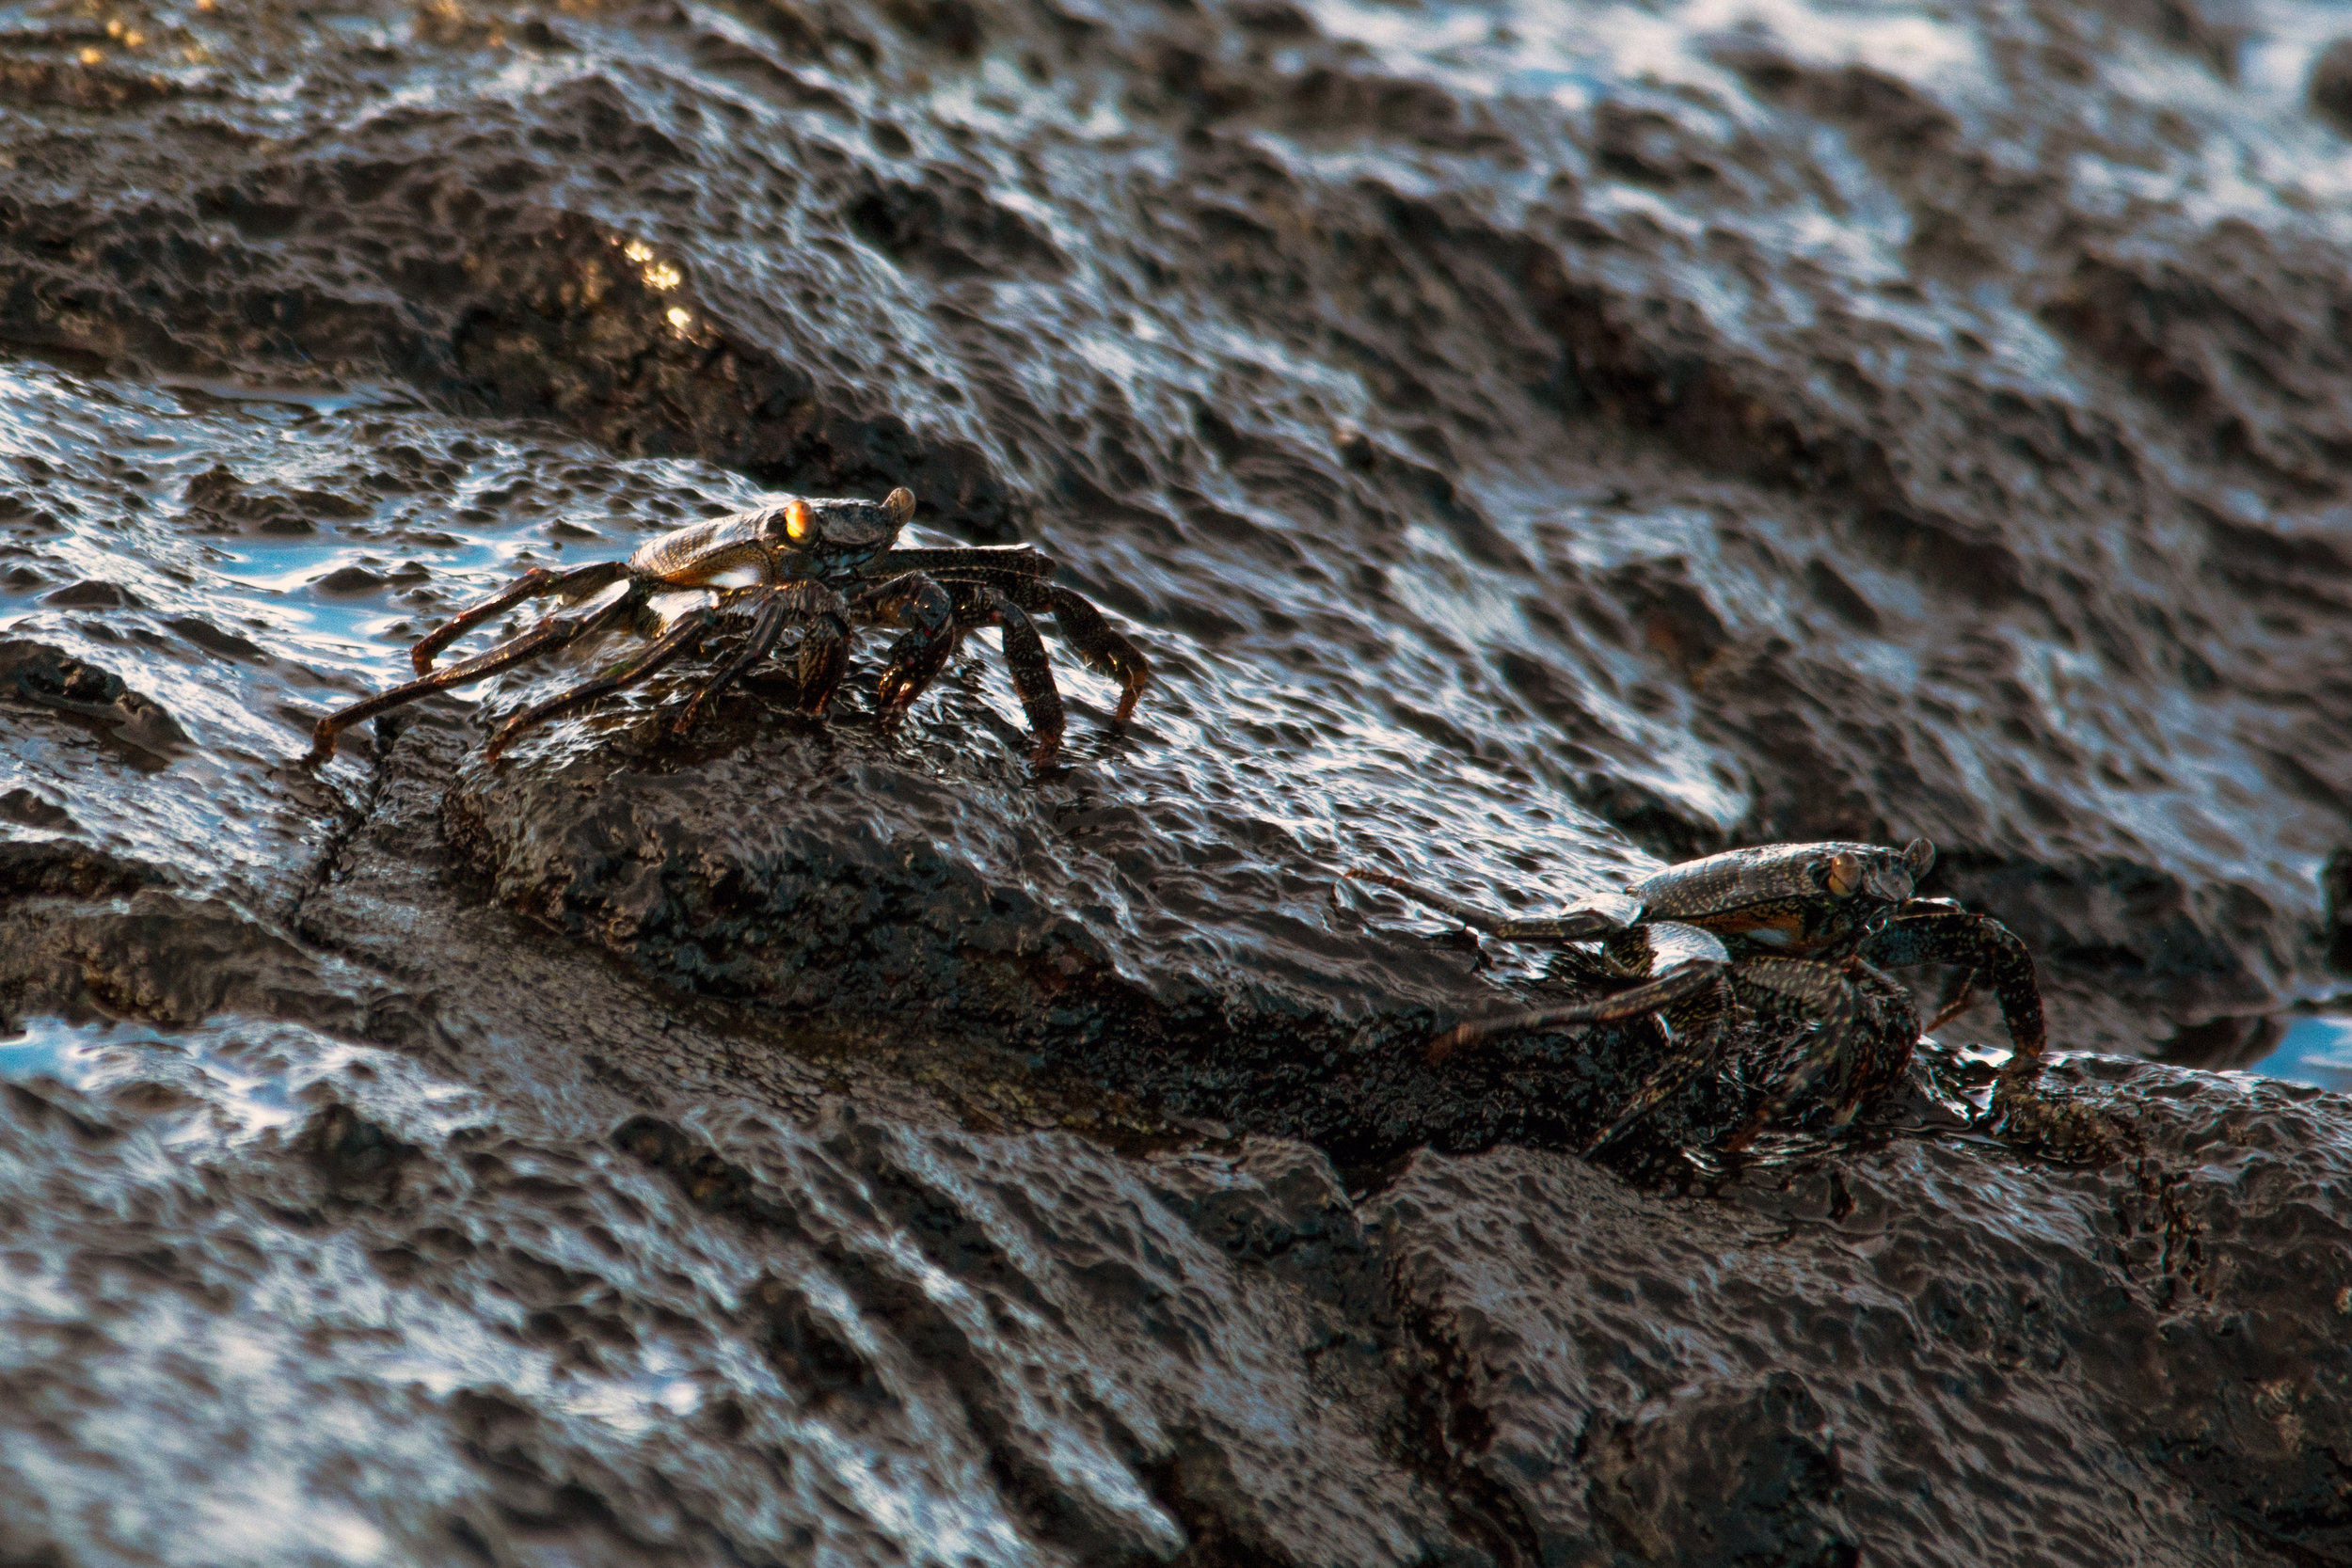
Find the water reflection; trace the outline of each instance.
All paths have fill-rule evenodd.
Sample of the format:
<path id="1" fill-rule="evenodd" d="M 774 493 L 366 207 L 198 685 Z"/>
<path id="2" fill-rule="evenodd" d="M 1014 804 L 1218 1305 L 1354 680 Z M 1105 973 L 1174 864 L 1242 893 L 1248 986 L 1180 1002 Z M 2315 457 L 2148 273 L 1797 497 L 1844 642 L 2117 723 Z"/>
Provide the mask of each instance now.
<path id="1" fill-rule="evenodd" d="M 2314 1016 L 2296 1019 L 2288 1026 L 2276 1050 L 2249 1069 L 2253 1073 L 2314 1085 L 2338 1092 L 2352 1093 L 2352 1017 Z"/>
<path id="2" fill-rule="evenodd" d="M 429 1075 L 405 1055 L 336 1039 L 304 1026 L 274 1021 L 224 1018 L 183 1030 L 164 1030 L 136 1022 L 32 1018 L 11 1037 L 0 1038 L 0 1082 L 52 1083 L 140 1112 L 147 1131 L 167 1146 L 242 1143 L 299 1122 L 318 1101 L 322 1086 L 333 1081 L 343 1098 L 360 1098 L 377 1117 L 420 1135 L 443 1136 L 478 1116 L 481 1103 L 470 1089 Z"/>

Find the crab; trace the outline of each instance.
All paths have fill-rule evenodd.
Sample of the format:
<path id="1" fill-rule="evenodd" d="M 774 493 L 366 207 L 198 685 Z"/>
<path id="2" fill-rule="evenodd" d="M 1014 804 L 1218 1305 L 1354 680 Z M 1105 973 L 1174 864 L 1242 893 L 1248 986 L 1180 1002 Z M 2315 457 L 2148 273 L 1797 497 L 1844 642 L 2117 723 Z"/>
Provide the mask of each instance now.
<path id="1" fill-rule="evenodd" d="M 522 710 L 493 734 L 484 752 L 493 761 L 521 732 L 644 679 L 724 631 L 741 630 L 741 641 L 674 716 L 672 734 L 688 732 L 725 690 L 774 651 L 787 629 L 803 629 L 795 649 L 801 712 L 819 715 L 843 677 L 855 626 L 898 627 L 878 691 L 877 721 L 892 728 L 944 666 L 968 628 L 1000 626 L 1006 664 L 1034 736 L 1033 765 L 1041 769 L 1056 757 L 1064 731 L 1064 709 L 1033 617 L 1049 613 L 1086 663 L 1121 684 L 1114 728 L 1129 720 L 1152 673 L 1146 657 L 1082 596 L 1050 582 L 1057 562 L 1030 546 L 893 548 L 918 504 L 911 490 L 898 486 L 881 501 L 796 497 L 687 526 L 647 541 L 625 561 L 591 563 L 562 572 L 537 566 L 431 631 L 411 649 L 415 679 L 320 718 L 306 764 L 331 758 L 343 728 L 438 690 L 468 685 L 607 629 L 628 628 L 648 642 L 632 659 Z M 517 603 L 552 597 L 563 607 L 496 648 L 436 671 L 437 654 L 472 628 Z"/>
<path id="2" fill-rule="evenodd" d="M 1358 867 L 1345 875 L 1393 889 L 1487 937 L 1521 942 L 1598 943 L 1598 970 L 1628 987 L 1597 999 L 1464 1022 L 1434 1037 L 1426 1053 L 1433 1066 L 1461 1049 L 1496 1037 L 1541 1028 L 1660 1018 L 1678 1047 L 1584 1148 L 1586 1154 L 1606 1147 L 1717 1060 L 1727 1042 L 1742 990 L 1785 998 L 1817 1022 L 1798 1067 L 1721 1146 L 1727 1152 L 1744 1148 L 1833 1065 L 1844 1065 L 1860 1002 L 1854 976 L 1867 974 L 1893 985 L 1876 967 L 1945 963 L 1961 972 L 1930 1030 L 1970 1005 L 1978 982 L 1991 986 L 2014 1049 L 1995 1082 L 1995 1110 L 2020 1123 L 2034 1119 L 2046 1030 L 2033 962 L 2022 942 L 2000 922 L 1945 899 L 1913 895 L 1935 860 L 1931 843 L 1916 838 L 1902 849 L 1844 842 L 1785 844 L 1737 849 L 1669 866 L 1625 890 L 1639 908 L 1629 919 L 1594 907 L 1523 920 L 1495 916 L 1378 870 Z M 1837 1108 L 1838 1126 L 1857 1110 L 1858 1089 Z"/>

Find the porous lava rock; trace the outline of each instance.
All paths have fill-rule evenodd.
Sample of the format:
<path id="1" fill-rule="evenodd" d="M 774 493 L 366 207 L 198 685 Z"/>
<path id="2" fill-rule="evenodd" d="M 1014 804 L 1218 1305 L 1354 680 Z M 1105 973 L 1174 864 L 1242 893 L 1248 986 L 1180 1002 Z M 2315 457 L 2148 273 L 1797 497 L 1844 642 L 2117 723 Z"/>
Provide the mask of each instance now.
<path id="1" fill-rule="evenodd" d="M 1497 1006 L 1476 947 L 1405 928 L 1401 905 L 1315 930 L 1300 916 L 1342 896 L 1336 867 L 1204 856 L 1137 811 L 1089 809 L 1103 786 L 1088 778 L 1035 780 L 1016 756 L 976 765 L 855 729 L 768 721 L 753 736 L 716 737 L 686 752 L 619 730 L 508 767 L 464 766 L 443 800 L 447 835 L 501 903 L 615 955 L 660 984 L 789 1020 L 821 1019 L 1007 1051 L 1183 1117 L 1310 1139 L 1348 1167 L 1377 1166 L 1420 1145 L 1478 1149 L 1502 1139 L 1581 1149 L 1662 1059 L 1669 1044 L 1651 1022 L 1529 1038 L 1431 1065 L 1424 1048 L 1438 1022 Z M 1799 1047 L 1808 1021 L 1792 1006 L 1746 1022 L 1720 1069 L 1744 1076 L 1687 1094 L 1610 1156 L 1642 1171 L 1738 1126 Z M 1857 1069 L 1879 1085 L 1900 1080 L 1917 1030 L 1911 995 L 1866 976 Z M 945 693 L 929 733 L 970 733 L 988 714 L 965 693 Z M 740 710 L 766 719 L 756 697 Z"/>
<path id="2" fill-rule="evenodd" d="M 2344 1098 L 2243 1073 L 2290 1006 L 2333 997 L 2351 817 L 2346 222 L 2328 17 L 2313 7 L 1789 8 L 1728 25 L 1717 10 L 995 0 L 261 3 L 27 13 L 0 34 L 0 1561 L 62 1563 L 2295 1563 L 2352 1561 Z M 1852 1127 L 1811 1117 L 1740 1167 L 1705 1154 L 1803 1047 L 1804 1020 L 1767 1009 L 1634 1139 L 1577 1153 L 1663 1048 L 1654 1024 L 1507 1040 L 1431 1069 L 1436 1023 L 1557 991 L 1544 962 L 1339 881 L 1372 863 L 1496 909 L 1560 909 L 1732 842 L 1918 834 L 1943 851 L 1931 887 L 2006 919 L 2035 953 L 2053 1008 L 2057 1088 L 2127 1130 L 2122 1158 L 2058 1164 L 1978 1132 L 1989 1009 L 1914 1052 L 1915 999 L 1867 979 L 1866 1064 L 1888 1082 Z M 601 559 L 778 488 L 875 496 L 904 483 L 922 499 L 911 543 L 1031 542 L 1148 653 L 1156 678 L 1122 734 L 1109 687 L 1055 649 L 1073 720 L 1062 767 L 1039 776 L 985 632 L 887 737 L 871 723 L 881 631 L 821 721 L 763 676 L 682 741 L 660 727 L 697 664 L 482 761 L 484 723 L 625 655 L 621 639 L 387 717 L 320 770 L 292 765 L 318 714 L 401 678 L 421 630 L 530 566 Z"/>

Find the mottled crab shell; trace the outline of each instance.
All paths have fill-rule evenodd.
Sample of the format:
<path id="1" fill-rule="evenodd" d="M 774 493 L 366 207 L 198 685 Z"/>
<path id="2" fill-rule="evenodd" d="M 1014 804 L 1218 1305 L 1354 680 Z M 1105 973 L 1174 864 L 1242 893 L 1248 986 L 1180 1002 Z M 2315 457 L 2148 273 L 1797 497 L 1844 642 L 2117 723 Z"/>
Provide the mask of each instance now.
<path id="1" fill-rule="evenodd" d="M 1825 896 L 1841 901 L 1862 895 L 1893 905 L 1907 899 L 1933 863 L 1934 847 L 1923 838 L 1899 850 L 1867 844 L 1833 842 L 1772 846 L 1737 849 L 1667 867 L 1628 890 L 1643 906 L 1644 920 L 1701 920 L 1757 906 L 1820 900 Z"/>
<path id="2" fill-rule="evenodd" d="M 880 502 L 845 499 L 792 497 L 783 502 L 714 518 L 670 531 L 641 546 L 628 561 L 632 573 L 708 588 L 753 587 L 772 579 L 771 554 L 799 552 L 810 558 L 806 570 L 790 575 L 827 577 L 853 569 L 887 549 L 911 517 L 916 503 L 911 491 L 901 486 Z"/>

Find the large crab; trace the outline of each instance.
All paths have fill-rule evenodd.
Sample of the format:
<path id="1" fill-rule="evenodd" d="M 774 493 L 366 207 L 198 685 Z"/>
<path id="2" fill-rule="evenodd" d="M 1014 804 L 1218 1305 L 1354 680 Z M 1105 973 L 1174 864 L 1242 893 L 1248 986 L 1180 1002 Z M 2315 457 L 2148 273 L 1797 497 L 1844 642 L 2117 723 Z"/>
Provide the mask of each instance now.
<path id="1" fill-rule="evenodd" d="M 1496 917 L 1379 870 L 1357 867 L 1347 876 L 1391 887 L 1483 934 L 1507 941 L 1562 944 L 1598 942 L 1598 970 L 1627 987 L 1595 1000 L 1464 1022 L 1431 1039 L 1431 1062 L 1497 1035 L 1658 1016 L 1676 1047 L 1586 1148 L 1588 1153 L 1616 1139 L 1670 1095 L 1712 1065 L 1724 1049 L 1741 990 L 1786 998 L 1819 1022 L 1799 1066 L 1722 1145 L 1727 1151 L 1743 1148 L 1835 1063 L 1842 1065 L 1860 1003 L 1852 976 L 1880 965 L 1950 964 L 1961 974 L 1931 1029 L 1969 1004 L 1975 983 L 1990 985 L 2015 1049 L 1995 1085 L 1995 1106 L 2015 1120 L 2028 1119 L 2046 1040 L 2033 961 L 2019 939 L 1998 921 L 1943 899 L 1915 897 L 1914 889 L 1934 863 L 1932 844 L 1918 838 L 1902 849 L 1851 843 L 1787 844 L 1738 849 L 1669 866 L 1626 890 L 1638 907 L 1629 917 L 1592 907 L 1529 920 Z M 1837 1112 L 1841 1124 L 1857 1107 L 1851 1093 Z"/>
<path id="2" fill-rule="evenodd" d="M 881 501 L 798 497 L 680 528 L 648 541 L 625 561 L 594 563 L 561 572 L 536 567 L 427 634 L 411 651 L 416 679 L 328 714 L 317 722 L 310 764 L 331 757 L 342 729 L 429 693 L 475 682 L 600 631 L 625 627 L 648 641 L 634 658 L 516 713 L 485 747 L 492 760 L 522 731 L 644 679 L 724 628 L 741 628 L 743 640 L 675 715 L 672 731 L 688 731 L 722 693 L 774 651 L 787 629 L 803 628 L 796 652 L 800 710 L 819 714 L 842 678 L 855 626 L 899 626 L 878 692 L 878 721 L 893 726 L 946 663 L 967 628 L 1001 626 L 1006 664 L 1035 736 L 1035 766 L 1050 764 L 1062 740 L 1064 710 L 1032 615 L 1050 614 L 1085 661 L 1123 687 L 1113 724 L 1127 721 L 1151 675 L 1146 657 L 1084 598 L 1049 581 L 1057 563 L 1030 546 L 893 549 L 917 505 L 912 491 L 899 486 Z M 519 602 L 544 596 L 564 606 L 491 650 L 436 672 L 437 652 L 470 629 Z"/>

